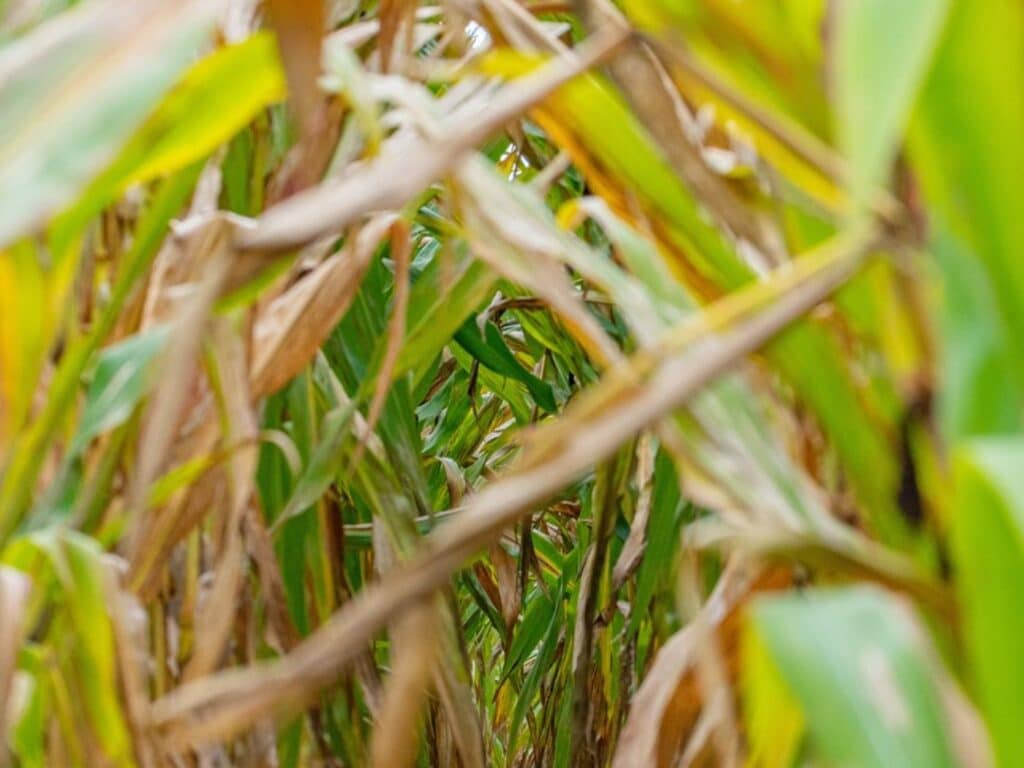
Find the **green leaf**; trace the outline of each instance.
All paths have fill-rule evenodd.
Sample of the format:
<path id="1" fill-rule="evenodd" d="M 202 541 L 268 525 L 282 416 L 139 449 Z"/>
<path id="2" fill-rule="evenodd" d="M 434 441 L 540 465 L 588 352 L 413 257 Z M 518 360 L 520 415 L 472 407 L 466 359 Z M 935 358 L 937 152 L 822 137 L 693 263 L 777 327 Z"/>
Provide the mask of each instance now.
<path id="1" fill-rule="evenodd" d="M 534 695 L 542 679 L 549 671 L 559 637 L 567 620 L 562 603 L 565 586 L 564 576 L 553 599 L 537 594 L 531 608 L 540 603 L 539 611 L 528 610 L 521 623 L 507 657 L 502 680 L 514 669 L 520 668 L 526 656 L 539 646 L 533 665 L 523 681 L 518 693 L 509 726 L 509 743 L 514 745 L 527 711 L 532 706 Z"/>
<path id="2" fill-rule="evenodd" d="M 32 241 L 25 239 L 0 252 L 0 306 L 4 307 L 2 324 L 0 328 L 0 462 L 3 462 L 5 447 L 3 439 L 16 432 L 23 425 L 28 413 L 38 374 L 57 323 L 52 309 L 56 303 L 50 295 L 55 281 L 45 268 L 37 248 Z"/>
<path id="3" fill-rule="evenodd" d="M 663 450 L 659 450 L 655 460 L 650 518 L 648 522 L 647 541 L 642 560 L 636 575 L 636 590 L 632 601 L 628 627 L 630 632 L 637 632 L 643 620 L 649 617 L 653 600 L 660 584 L 671 583 L 675 572 L 674 563 L 679 547 L 679 529 L 688 518 L 689 509 L 681 498 L 679 482 L 671 457 Z"/>
<path id="4" fill-rule="evenodd" d="M 855 0 L 836 4 L 834 78 L 836 129 L 840 146 L 849 162 L 849 183 L 856 203 L 866 205 L 875 186 L 883 182 L 922 81 L 946 16 L 950 0 Z"/>
<path id="5" fill-rule="evenodd" d="M 273 38 L 268 32 L 261 32 L 238 44 L 225 47 L 206 57 L 190 70 L 123 152 L 117 163 L 117 169 L 127 173 L 123 183 L 130 184 L 161 176 L 183 167 L 205 155 L 228 140 L 265 107 L 282 99 L 285 94 L 285 85 Z"/>
<path id="6" fill-rule="evenodd" d="M 989 414 L 950 424 L 954 434 L 999 431 L 1021 421 L 1020 401 L 1024 388 L 1024 300 L 1024 223 L 1017 192 L 1024 173 L 1024 74 L 1024 6 L 1014 0 L 956 0 L 912 126 L 910 148 L 915 174 L 920 181 L 930 220 L 935 223 L 933 241 L 949 280 L 960 280 L 965 272 L 975 273 L 964 286 L 947 283 L 947 307 L 941 311 L 953 313 L 959 328 L 953 342 L 961 347 L 946 351 L 957 359 L 973 356 L 973 369 L 965 373 L 947 365 L 945 370 L 956 390 L 957 401 L 948 407 L 958 413 L 970 413 L 996 394 L 1017 390 L 1004 407 L 1016 413 Z M 968 265 L 950 273 L 953 258 L 940 253 L 950 250 L 949 241 L 957 243 L 957 260 L 974 259 L 981 269 Z M 979 349 L 963 350 L 977 333 Z M 1013 380 L 1004 372 L 1012 367 Z M 1004 349 L 993 346 L 998 338 Z"/>
<path id="7" fill-rule="evenodd" d="M 349 424 L 355 411 L 355 405 L 351 403 L 337 407 L 324 415 L 320 440 L 316 445 L 304 470 L 297 480 L 293 494 L 275 522 L 275 526 L 297 515 L 315 503 L 333 481 L 342 463 L 347 457 L 347 452 L 342 453 L 342 444 L 349 435 Z"/>
<path id="8" fill-rule="evenodd" d="M 507 651 L 500 680 L 504 680 L 518 668 L 521 668 L 525 661 L 534 651 L 552 622 L 557 623 L 560 615 L 557 610 L 559 600 L 546 595 L 538 589 L 529 603 L 522 619 L 514 631 L 511 643 Z"/>
<path id="9" fill-rule="evenodd" d="M 964 437 L 1016 432 L 1024 425 L 1024 391 L 1020 388 L 1014 367 L 1013 346 L 999 312 L 993 289 L 982 263 L 938 221 L 933 236 L 933 248 L 942 289 L 941 308 L 938 318 L 942 385 L 939 389 L 940 423 L 944 435 L 951 441 Z"/>
<path id="10" fill-rule="evenodd" d="M 124 423 L 144 396 L 150 383 L 149 366 L 161 350 L 168 337 L 168 328 L 158 327 L 136 335 L 103 350 L 99 357 L 86 397 L 86 402 L 79 423 L 78 430 L 70 447 L 71 454 L 76 455 L 85 449 L 95 437 Z"/>
<path id="11" fill-rule="evenodd" d="M 62 637 L 62 643 L 69 657 L 63 673 L 74 678 L 82 694 L 81 704 L 97 743 L 103 752 L 106 764 L 125 768 L 134 765 L 130 732 L 122 711 L 113 627 L 108 614 L 104 577 L 103 553 L 94 539 L 58 526 L 34 533 L 24 543 L 46 557 L 58 589 L 62 594 L 61 605 L 68 623 L 56 625 L 55 631 L 73 632 L 71 643 Z"/>
<path id="12" fill-rule="evenodd" d="M 493 293 L 496 276 L 484 263 L 467 257 L 460 257 L 456 264 L 444 266 L 442 258 L 434 258 L 415 282 L 410 295 L 408 313 L 409 322 L 404 343 L 395 367 L 395 378 L 413 369 L 417 379 L 421 378 L 426 367 L 465 322 Z M 446 284 L 446 273 L 449 269 L 456 275 L 450 284 Z"/>
<path id="13" fill-rule="evenodd" d="M 828 764 L 885 768 L 892 766 L 938 768 L 955 765 L 936 679 L 919 629 L 901 605 L 879 589 L 860 587 L 841 590 L 822 590 L 759 599 L 752 609 L 747 632 L 756 633 L 782 681 L 800 707 L 813 748 Z"/>
<path id="14" fill-rule="evenodd" d="M 1024 765 L 1024 733 L 1020 726 L 1020 692 L 1024 687 L 1024 668 L 1016 661 L 1024 657 L 1024 622 L 1020 609 L 1020 597 L 1024 592 L 1024 436 L 979 438 L 967 442 L 955 456 L 955 504 L 953 518 L 953 551 L 967 650 L 977 696 L 989 727 L 998 764 L 1004 766 Z"/>
<path id="15" fill-rule="evenodd" d="M 474 318 L 470 318 L 461 327 L 455 335 L 456 341 L 480 363 L 495 372 L 521 382 L 525 385 L 537 404 L 547 412 L 554 412 L 556 408 L 553 390 L 549 384 L 535 376 L 523 367 L 508 348 L 498 328 L 492 323 L 486 323 L 484 333 L 481 333 Z"/>
<path id="16" fill-rule="evenodd" d="M 29 647 L 22 650 L 21 671 L 25 673 L 26 687 L 24 707 L 19 718 L 10 726 L 9 741 L 12 750 L 22 768 L 43 768 L 47 766 L 45 737 L 48 706 L 44 689 L 46 667 L 41 650 L 37 647 Z"/>

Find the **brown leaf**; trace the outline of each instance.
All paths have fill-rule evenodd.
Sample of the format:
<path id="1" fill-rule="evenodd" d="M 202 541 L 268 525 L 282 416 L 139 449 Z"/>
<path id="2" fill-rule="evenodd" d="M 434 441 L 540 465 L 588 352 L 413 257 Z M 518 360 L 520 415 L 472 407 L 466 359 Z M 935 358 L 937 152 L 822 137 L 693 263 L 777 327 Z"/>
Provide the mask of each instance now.
<path id="1" fill-rule="evenodd" d="M 188 239 L 187 249 L 195 254 L 189 259 L 199 279 L 177 309 L 174 328 L 160 361 L 161 371 L 174 373 L 160 377 L 144 414 L 138 460 L 128 491 L 128 533 L 126 537 L 128 560 L 134 564 L 142 551 L 138 548 L 146 534 L 146 527 L 143 513 L 151 483 L 163 469 L 173 444 L 179 433 L 190 395 L 195 396 L 200 391 L 197 360 L 204 331 L 215 301 L 230 273 L 232 264 L 229 241 L 232 230 L 228 220 L 218 215 L 199 223 Z"/>
<path id="2" fill-rule="evenodd" d="M 561 85 L 612 53 L 627 35 L 623 28 L 611 28 L 586 43 L 574 54 L 557 59 L 535 72 L 502 88 L 495 96 L 489 90 L 459 105 L 442 121 L 435 135 L 425 136 L 405 130 L 387 142 L 380 154 L 352 173 L 294 196 L 265 212 L 252 228 L 239 228 L 235 241 L 241 248 L 251 250 L 282 250 L 307 243 L 326 234 L 342 230 L 362 215 L 372 211 L 400 209 L 415 195 L 449 171 L 470 152 L 511 119 L 517 117 Z"/>
<path id="3" fill-rule="evenodd" d="M 281 650 L 287 652 L 299 643 L 300 635 L 292 619 L 287 603 L 287 597 L 278 559 L 273 546 L 273 541 L 256 506 L 250 506 L 246 512 L 244 520 L 245 543 L 249 554 L 256 566 L 262 587 L 269 625 Z"/>
<path id="4" fill-rule="evenodd" d="M 694 621 L 667 640 L 658 653 L 633 701 L 628 718 L 620 736 L 613 765 L 617 768 L 630 768 L 641 765 L 667 768 L 676 764 L 676 759 L 698 722 L 703 704 L 696 672 L 699 636 Z M 726 569 L 714 591 L 701 610 L 702 618 L 714 633 L 719 647 L 727 658 L 730 678 L 735 677 L 742 607 L 753 593 L 788 586 L 791 582 L 790 570 L 781 568 L 761 573 L 747 565 L 732 562 Z"/>
<path id="5" fill-rule="evenodd" d="M 411 46 L 414 15 L 417 5 L 416 0 L 380 0 L 378 14 L 380 22 L 380 29 L 378 43 L 381 71 L 387 73 L 396 69 L 400 70 Z M 396 49 L 396 42 L 400 47 Z"/>
<path id="6" fill-rule="evenodd" d="M 507 627 L 513 627 L 521 609 L 522 596 L 519 587 L 518 570 L 516 560 L 507 553 L 500 543 L 495 543 L 489 548 L 490 559 L 494 568 L 499 608 Z"/>
<path id="7" fill-rule="evenodd" d="M 318 100 L 309 132 L 304 132 L 297 143 L 288 151 L 269 184 L 266 193 L 266 204 L 272 206 L 287 198 L 320 182 L 329 166 L 338 143 L 342 121 L 346 113 L 345 105 L 340 100 Z"/>
<path id="8" fill-rule="evenodd" d="M 437 617 L 431 600 L 399 616 L 391 632 L 392 672 L 385 688 L 382 704 L 373 732 L 371 750 L 371 764 L 379 768 L 397 768 L 414 764 L 420 741 L 420 721 L 434 668 L 438 661 Z"/>
<path id="9" fill-rule="evenodd" d="M 143 727 L 148 702 L 147 679 L 147 668 L 149 661 L 149 653 L 147 645 L 148 624 L 146 611 L 137 597 L 121 588 L 126 563 L 112 555 L 105 555 L 103 563 L 103 588 L 115 638 L 114 646 L 117 657 L 118 671 L 124 698 L 126 715 L 134 737 L 134 750 L 139 763 L 145 768 L 157 765 L 156 751 L 149 731 Z"/>
<path id="10" fill-rule="evenodd" d="M 351 302 L 380 240 L 394 220 L 394 215 L 382 214 L 375 217 L 352 238 L 347 246 L 293 286 L 262 311 L 254 329 L 255 354 L 249 387 L 253 401 L 270 394 L 286 384 L 308 364 Z M 159 564 L 165 561 L 171 550 L 206 514 L 222 492 L 224 480 L 220 468 L 215 466 L 164 509 L 155 512 L 147 525 L 139 531 L 140 540 L 133 540 L 133 550 L 139 555 L 131 558 L 130 585 L 143 596 L 152 595 L 159 582 Z M 213 451 L 219 434 L 218 421 L 207 418 L 198 420 L 197 428 L 184 441 L 180 436 L 176 458 L 183 461 Z M 200 411 L 210 406 L 208 402 L 197 406 Z M 182 384 L 178 376 L 170 382 Z M 237 442 L 231 444 L 233 449 L 241 447 Z"/>
<path id="11" fill-rule="evenodd" d="M 288 84 L 290 103 L 294 104 L 303 135 L 308 136 L 315 132 L 319 119 L 320 100 L 317 80 L 321 70 L 321 49 L 325 28 L 324 0 L 266 0 L 266 4 L 275 33 Z"/>
<path id="12" fill-rule="evenodd" d="M 434 670 L 434 684 L 446 718 L 446 723 L 451 734 L 462 765 L 466 768 L 483 768 L 484 764 L 482 731 L 472 689 L 467 678 L 464 650 L 460 635 L 461 629 L 457 621 L 457 614 L 442 595 L 435 600 L 438 606 L 437 614 L 440 625 L 440 645 L 439 656 L 442 661 Z"/>
<path id="13" fill-rule="evenodd" d="M 648 519 L 650 515 L 652 499 L 654 467 L 654 447 L 650 434 L 641 437 L 637 449 L 636 483 L 639 491 L 637 503 L 629 533 L 614 567 L 613 574 L 613 585 L 616 590 L 624 583 L 639 565 L 646 547 Z"/>
<path id="14" fill-rule="evenodd" d="M 6 734 L 8 725 L 13 714 L 10 710 L 12 685 L 17 665 L 17 657 L 26 629 L 24 625 L 31 588 L 31 583 L 28 577 L 20 571 L 0 565 L 0 734 Z M 4 761 L 5 745 L 0 741 L 0 764 Z"/>
<path id="15" fill-rule="evenodd" d="M 594 704 L 589 685 L 600 580 L 608 553 L 608 545 L 617 512 L 619 489 L 618 478 L 621 462 L 612 460 L 595 472 L 597 477 L 593 493 L 594 503 L 592 541 L 587 549 L 577 592 L 576 618 L 573 633 L 571 667 L 573 687 L 570 753 L 575 765 L 594 764 L 599 762 L 592 724 L 594 720 Z"/>
<path id="16" fill-rule="evenodd" d="M 230 456 L 228 466 L 229 503 L 224 513 L 224 542 L 217 557 L 212 588 L 200 610 L 199 624 L 204 630 L 197 634 L 195 648 L 183 675 L 186 681 L 204 676 L 215 668 L 223 656 L 238 607 L 238 599 L 244 576 L 245 552 L 242 529 L 244 516 L 250 502 L 257 460 L 257 449 L 254 441 L 258 428 L 249 393 L 245 346 L 238 333 L 230 329 L 226 320 L 219 320 L 214 327 L 215 358 L 221 397 L 228 427 L 227 440 L 239 446 Z"/>
<path id="17" fill-rule="evenodd" d="M 410 263 L 412 248 L 410 237 L 410 229 L 407 223 L 399 220 L 392 224 L 390 234 L 390 253 L 395 265 L 394 280 L 394 303 L 388 327 L 385 354 L 377 375 L 377 382 L 366 420 L 368 429 L 374 430 L 384 406 L 395 366 L 403 344 L 406 325 L 406 318 L 410 288 Z M 352 465 L 358 463 L 363 447 L 361 441 Z"/>
<path id="18" fill-rule="evenodd" d="M 348 308 L 357 291 L 378 244 L 395 220 L 392 214 L 382 214 L 375 217 L 353 236 L 340 252 L 330 257 L 275 300 L 257 320 L 255 331 L 255 357 L 252 387 L 254 398 L 264 397 L 280 389 L 307 365 Z"/>

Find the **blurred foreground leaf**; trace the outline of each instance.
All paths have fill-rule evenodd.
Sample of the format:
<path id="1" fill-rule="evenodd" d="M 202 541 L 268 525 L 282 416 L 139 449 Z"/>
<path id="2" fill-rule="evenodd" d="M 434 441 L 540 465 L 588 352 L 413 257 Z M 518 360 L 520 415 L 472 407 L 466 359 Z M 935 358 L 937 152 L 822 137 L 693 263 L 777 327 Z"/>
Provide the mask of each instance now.
<path id="1" fill-rule="evenodd" d="M 1012 766 L 1024 762 L 1024 734 L 1020 727 L 1020 692 L 1024 677 L 1020 666 L 1006 661 L 1024 656 L 1024 633 L 1018 599 L 1024 588 L 1024 437 L 968 440 L 956 456 L 956 500 L 953 515 L 953 551 L 959 580 L 958 591 L 964 616 L 965 639 L 978 699 L 987 719 L 999 766 Z"/>
<path id="2" fill-rule="evenodd" d="M 0 224 L 0 247 L 19 235 L 38 227 L 46 215 L 63 206 L 104 166 L 195 55 L 212 30 L 218 3 L 193 0 L 184 3 L 161 0 L 143 0 L 126 6 L 116 2 L 87 3 L 42 25 L 28 35 L 0 51 L 0 83 L 5 97 L 0 101 L 0 199 L 5 200 L 5 213 Z"/>
<path id="3" fill-rule="evenodd" d="M 752 608 L 747 631 L 747 648 L 756 664 L 749 671 L 754 704 L 767 704 L 763 687 L 783 684 L 799 707 L 816 756 L 836 765 L 933 767 L 957 765 L 947 739 L 947 725 L 925 638 L 905 607 L 881 591 L 868 588 L 853 588 L 844 590 L 818 591 L 762 599 Z M 790 734 L 797 723 L 790 708 L 781 704 L 775 714 L 774 727 Z M 760 719 L 769 715 L 761 709 L 752 716 Z"/>

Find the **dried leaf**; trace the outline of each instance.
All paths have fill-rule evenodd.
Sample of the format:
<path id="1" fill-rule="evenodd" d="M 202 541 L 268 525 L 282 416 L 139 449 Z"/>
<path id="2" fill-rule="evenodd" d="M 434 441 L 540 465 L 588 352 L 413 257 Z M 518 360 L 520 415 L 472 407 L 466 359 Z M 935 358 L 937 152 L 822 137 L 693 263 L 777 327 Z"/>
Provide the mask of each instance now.
<path id="1" fill-rule="evenodd" d="M 309 135 L 316 130 L 320 104 L 317 82 L 321 67 L 321 47 L 326 25 L 323 0 L 268 0 L 267 6 L 271 22 L 275 31 L 288 82 L 290 98 L 296 110 L 304 134 Z"/>
<path id="2" fill-rule="evenodd" d="M 691 624 L 676 634 L 661 648 L 634 699 L 617 748 L 613 765 L 617 768 L 638 765 L 648 765 L 667 768 L 672 766 L 698 722 L 702 699 L 695 672 L 700 640 L 696 625 Z M 735 674 L 737 662 L 734 655 L 738 646 L 743 606 L 753 592 L 784 587 L 790 584 L 792 578 L 785 568 L 760 574 L 757 568 L 733 561 L 727 568 L 711 596 L 701 609 L 703 619 L 716 636 L 718 644 L 730 657 L 730 670 Z"/>
<path id="3" fill-rule="evenodd" d="M 428 599 L 422 606 L 404 612 L 396 621 L 391 631 L 392 672 L 384 691 L 384 695 L 373 736 L 371 765 L 381 768 L 408 766 L 415 764 L 420 738 L 419 727 L 433 669 L 438 660 L 436 654 L 437 645 L 435 612 Z"/>
<path id="4" fill-rule="evenodd" d="M 5 734 L 12 720 L 11 701 L 12 684 L 17 666 L 17 655 L 27 628 L 24 624 L 26 616 L 31 588 L 31 582 L 26 575 L 12 568 L 0 565 L 0 615 L 4 618 L 0 626 L 0 734 Z M 2 762 L 5 748 L 0 744 L 0 762 Z"/>
<path id="5" fill-rule="evenodd" d="M 252 385 L 253 396 L 262 397 L 277 391 L 307 366 L 352 301 L 379 243 L 394 220 L 394 216 L 385 214 L 377 216 L 360 229 L 342 251 L 330 257 L 273 302 L 258 318 L 255 330 L 256 352 Z"/>
<path id="6" fill-rule="evenodd" d="M 575 55 L 554 61 L 543 69 L 508 86 L 493 97 L 486 93 L 458 107 L 438 128 L 435 137 L 424 138 L 404 132 L 389 141 L 380 154 L 357 172 L 288 199 L 261 216 L 254 229 L 238 232 L 237 242 L 244 249 L 283 249 L 311 241 L 330 232 L 339 230 L 369 211 L 399 209 L 414 195 L 449 171 L 473 149 L 503 125 L 565 82 L 612 53 L 625 36 L 620 27 L 593 39 Z"/>

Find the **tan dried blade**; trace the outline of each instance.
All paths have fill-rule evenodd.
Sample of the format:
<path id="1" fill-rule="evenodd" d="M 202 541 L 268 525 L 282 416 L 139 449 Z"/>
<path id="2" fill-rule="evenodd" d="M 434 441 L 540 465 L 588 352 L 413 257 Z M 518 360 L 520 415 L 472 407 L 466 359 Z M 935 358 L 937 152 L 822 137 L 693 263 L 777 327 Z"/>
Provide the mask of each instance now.
<path id="1" fill-rule="evenodd" d="M 317 82 L 321 69 L 321 47 L 326 25 L 323 0 L 267 0 L 267 9 L 275 32 L 288 83 L 289 99 L 294 106 L 304 135 L 308 136 L 315 131 L 319 117 L 320 95 Z"/>
<path id="2" fill-rule="evenodd" d="M 701 712 L 703 699 L 696 673 L 697 662 L 701 641 L 699 627 L 701 623 L 716 636 L 720 647 L 733 650 L 738 644 L 742 606 L 753 592 L 784 587 L 792 581 L 787 568 L 762 573 L 749 564 L 732 561 L 695 620 L 671 637 L 659 651 L 638 692 L 634 697 L 628 718 L 619 739 L 613 765 L 618 768 L 646 765 L 665 768 L 676 764 L 676 759 L 697 725 Z"/>
<path id="3" fill-rule="evenodd" d="M 27 629 L 24 625 L 32 583 L 25 574 L 15 569 L 0 565 L 0 734 L 6 734 L 13 714 L 10 710 L 12 685 L 17 665 L 17 656 L 22 644 L 24 633 Z M 4 746 L 0 744 L 0 764 L 4 757 Z"/>
<path id="4" fill-rule="evenodd" d="M 437 614 L 430 600 L 400 615 L 391 631 L 392 659 L 392 673 L 386 685 L 380 711 L 373 731 L 371 751 L 371 764 L 377 768 L 398 768 L 415 764 L 420 742 L 420 723 L 435 666 L 438 662 Z"/>
<path id="5" fill-rule="evenodd" d="M 196 636 L 196 647 L 183 675 L 186 681 L 203 677 L 215 668 L 223 656 L 238 609 L 239 592 L 243 583 L 245 556 L 242 527 L 245 514 L 250 504 L 258 454 L 255 442 L 258 427 L 249 392 L 246 348 L 237 333 L 229 329 L 226 321 L 220 320 L 214 326 L 214 339 L 218 386 L 226 417 L 229 443 L 240 446 L 232 454 L 228 463 L 229 507 L 225 510 L 223 542 L 216 562 L 212 587 L 200 609 L 198 625 L 203 628 Z"/>
<path id="6" fill-rule="evenodd" d="M 393 214 L 380 214 L 372 219 L 354 235 L 342 250 L 329 258 L 276 299 L 257 320 L 255 331 L 255 358 L 251 387 L 255 398 L 263 397 L 277 391 L 307 366 L 347 309 L 356 294 L 377 246 L 395 220 Z"/>

